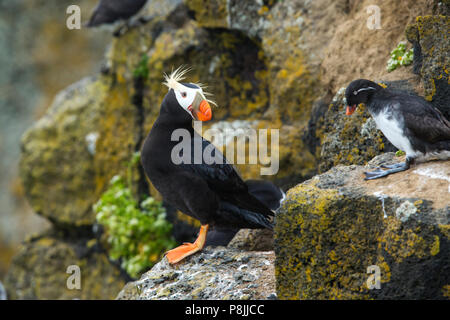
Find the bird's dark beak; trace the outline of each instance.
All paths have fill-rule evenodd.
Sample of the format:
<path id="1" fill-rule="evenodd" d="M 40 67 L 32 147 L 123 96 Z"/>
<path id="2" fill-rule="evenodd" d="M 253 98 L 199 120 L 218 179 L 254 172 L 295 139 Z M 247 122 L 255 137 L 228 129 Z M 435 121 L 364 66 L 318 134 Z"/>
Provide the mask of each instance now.
<path id="1" fill-rule="evenodd" d="M 351 115 L 355 112 L 357 105 L 352 105 L 354 106 L 347 106 L 346 111 L 346 115 Z"/>
<path id="2" fill-rule="evenodd" d="M 191 112 L 195 120 L 204 121 L 209 121 L 212 117 L 212 111 L 210 105 L 201 94 L 197 93 L 195 98 L 192 104 Z"/>

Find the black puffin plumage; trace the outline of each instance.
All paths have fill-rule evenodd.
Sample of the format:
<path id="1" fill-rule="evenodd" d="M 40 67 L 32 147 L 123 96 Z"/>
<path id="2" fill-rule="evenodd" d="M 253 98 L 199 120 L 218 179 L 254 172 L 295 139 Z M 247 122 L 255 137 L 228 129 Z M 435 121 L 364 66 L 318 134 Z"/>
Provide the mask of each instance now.
<path id="1" fill-rule="evenodd" d="M 253 228 L 273 228 L 271 217 L 275 214 L 272 210 L 250 193 L 247 185 L 219 151 L 208 141 L 195 132 L 192 125 L 193 116 L 188 112 L 193 109 L 182 107 L 177 99 L 183 90 L 201 90 L 196 85 L 177 83 L 177 90 L 170 88 L 163 100 L 159 115 L 145 141 L 141 153 L 142 164 L 145 172 L 152 183 L 161 194 L 165 201 L 184 213 L 199 220 L 203 226 L 207 225 L 213 227 L 228 229 Z M 179 142 L 171 139 L 173 131 L 178 129 L 184 129 L 190 133 L 192 149 L 191 147 L 190 163 L 173 164 L 171 153 L 173 149 Z M 200 143 L 203 151 L 207 148 L 212 148 L 212 155 L 223 159 L 222 163 L 207 164 L 204 162 L 200 164 L 194 164 L 194 152 L 196 143 Z"/>
<path id="2" fill-rule="evenodd" d="M 382 166 L 385 170 L 378 169 L 373 172 L 366 173 L 366 179 L 376 179 L 397 172 L 407 170 L 415 162 L 423 162 L 432 158 L 445 159 L 450 158 L 450 123 L 441 113 L 422 97 L 397 90 L 386 89 L 374 82 L 360 78 L 350 83 L 346 90 L 347 110 L 347 115 L 352 114 L 359 103 L 364 103 L 367 107 L 369 112 L 375 121 L 378 127 L 392 144 L 406 153 L 406 162 L 399 164 Z"/>
<path id="3" fill-rule="evenodd" d="M 143 7 L 148 0 L 100 0 L 91 17 L 87 25 L 89 27 L 93 27 L 98 26 L 104 24 L 110 24 L 115 22 L 119 20 L 126 20 L 130 18 L 139 12 Z"/>

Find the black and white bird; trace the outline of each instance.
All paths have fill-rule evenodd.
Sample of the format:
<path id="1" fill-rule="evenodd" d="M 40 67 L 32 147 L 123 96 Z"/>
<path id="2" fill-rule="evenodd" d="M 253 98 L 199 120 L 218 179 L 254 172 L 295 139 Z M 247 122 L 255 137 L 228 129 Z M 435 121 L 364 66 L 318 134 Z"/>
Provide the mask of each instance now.
<path id="1" fill-rule="evenodd" d="M 350 82 L 346 90 L 345 95 L 348 105 L 345 113 L 351 116 L 360 103 L 364 103 L 367 107 L 377 126 L 394 146 L 406 153 L 406 162 L 382 166 L 373 172 L 366 172 L 366 180 L 376 179 L 394 173 L 409 169 L 411 164 L 433 159 L 450 159 L 450 123 L 441 113 L 422 97 L 395 90 L 384 88 L 376 83 L 365 79 L 361 79 Z"/>
<path id="2" fill-rule="evenodd" d="M 205 244 L 209 228 L 221 230 L 234 230 L 244 228 L 273 228 L 272 218 L 275 212 L 269 207 L 278 206 L 283 193 L 271 184 L 244 182 L 232 166 L 218 149 L 208 141 L 195 132 L 192 124 L 192 120 L 209 121 L 213 115 L 210 104 L 214 102 L 206 98 L 207 94 L 199 84 L 181 82 L 187 70 L 179 68 L 165 78 L 165 84 L 169 89 L 163 100 L 159 115 L 145 141 L 141 153 L 141 160 L 145 173 L 167 203 L 184 213 L 200 221 L 201 227 L 197 240 L 193 243 L 187 243 L 166 253 L 169 263 L 176 263 L 188 256 L 202 249 Z M 180 140 L 173 137 L 174 133 L 178 137 L 183 137 L 182 141 L 187 148 L 179 149 Z M 268 197 L 267 204 L 257 198 Z M 204 158 L 206 154 L 212 156 Z"/>
<path id="3" fill-rule="evenodd" d="M 89 27 L 96 27 L 105 24 L 112 24 L 118 21 L 126 21 L 128 25 L 128 23 L 130 18 L 134 16 L 143 8 L 147 1 L 148 0 L 100 0 L 89 20 L 86 26 Z M 115 37 L 116 36 L 120 35 L 124 27 L 123 25 L 114 32 Z"/>

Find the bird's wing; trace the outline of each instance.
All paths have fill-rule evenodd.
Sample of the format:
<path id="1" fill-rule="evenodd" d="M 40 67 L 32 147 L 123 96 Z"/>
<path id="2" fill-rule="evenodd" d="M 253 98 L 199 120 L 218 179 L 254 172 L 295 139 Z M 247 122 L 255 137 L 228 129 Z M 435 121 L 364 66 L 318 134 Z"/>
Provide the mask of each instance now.
<path id="1" fill-rule="evenodd" d="M 135 14 L 143 7 L 147 0 L 101 0 L 98 4 L 93 13 L 88 23 L 89 27 L 99 26 L 97 25 L 112 23 L 120 19 L 126 19 L 130 17 Z"/>
<path id="2" fill-rule="evenodd" d="M 98 26 L 105 23 L 113 23 L 116 19 L 117 18 L 114 13 L 115 13 L 110 7 L 111 5 L 108 0 L 100 0 L 89 20 L 89 21 L 87 25 L 89 27 L 93 27 Z"/>
<path id="3" fill-rule="evenodd" d="M 203 178 L 207 183 L 210 189 L 218 194 L 220 198 L 236 205 L 241 208 L 262 214 L 266 216 L 273 215 L 273 212 L 264 204 L 249 193 L 247 186 L 231 164 L 229 164 L 223 154 L 208 141 L 198 136 L 192 140 L 191 149 L 191 159 L 190 163 L 185 163 L 178 165 L 182 170 L 187 171 Z M 206 148 L 210 148 L 211 154 L 215 157 L 216 161 L 209 164 L 204 161 L 200 164 L 194 164 L 195 143 L 199 143 L 199 139 L 201 139 L 202 149 L 202 153 Z"/>
<path id="4" fill-rule="evenodd" d="M 424 141 L 431 143 L 437 143 L 437 142 L 450 140 L 450 123 L 442 114 L 439 110 L 435 108 L 427 101 L 420 99 L 406 98 L 401 105 L 405 105 L 404 119 L 406 128 L 416 137 Z"/>
<path id="5" fill-rule="evenodd" d="M 145 4 L 147 0 L 109 0 L 108 3 L 108 9 L 115 12 L 116 14 L 125 19 L 137 13 Z"/>

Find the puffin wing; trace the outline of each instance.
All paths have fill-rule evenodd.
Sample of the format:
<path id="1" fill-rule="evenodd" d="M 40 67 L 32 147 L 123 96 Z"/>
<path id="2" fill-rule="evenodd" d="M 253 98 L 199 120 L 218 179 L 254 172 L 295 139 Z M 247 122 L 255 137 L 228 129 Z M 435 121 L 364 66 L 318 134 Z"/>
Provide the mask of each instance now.
<path id="1" fill-rule="evenodd" d="M 439 110 L 435 108 L 428 102 L 424 100 L 410 98 L 403 102 L 407 105 L 404 114 L 405 127 L 415 136 L 420 139 L 430 143 L 437 143 L 437 142 L 450 140 L 450 123 L 442 114 Z"/>
<path id="2" fill-rule="evenodd" d="M 274 216 L 273 212 L 268 207 L 255 197 L 249 193 L 248 187 L 232 166 L 218 149 L 208 141 L 197 135 L 192 141 L 191 150 L 191 160 L 189 164 L 183 163 L 178 166 L 183 170 L 190 172 L 204 179 L 207 183 L 210 189 L 217 193 L 221 199 L 237 206 L 240 208 L 261 214 L 265 216 Z M 202 151 L 208 150 L 211 155 L 216 160 L 209 164 L 204 161 L 200 164 L 194 164 L 194 158 L 195 142 L 200 143 L 198 139 L 201 139 Z"/>

